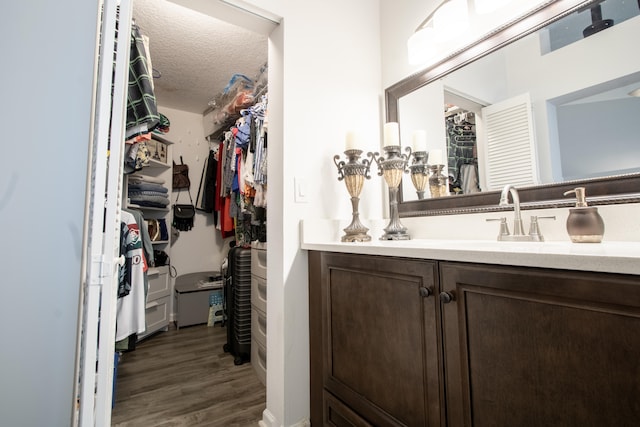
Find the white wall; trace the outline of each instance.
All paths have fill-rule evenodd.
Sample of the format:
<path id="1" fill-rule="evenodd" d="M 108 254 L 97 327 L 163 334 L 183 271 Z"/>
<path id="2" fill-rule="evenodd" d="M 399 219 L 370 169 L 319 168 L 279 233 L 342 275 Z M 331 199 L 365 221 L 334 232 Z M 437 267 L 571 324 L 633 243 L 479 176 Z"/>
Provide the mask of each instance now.
<path id="1" fill-rule="evenodd" d="M 220 231 L 216 229 L 213 214 L 196 211 L 193 230 L 187 231 L 181 231 L 178 237 L 173 239 L 171 247 L 171 265 L 175 267 L 178 275 L 186 274 L 194 272 L 219 270 L 228 249 L 227 240 L 222 238 Z M 204 129 L 202 115 L 159 106 L 159 111 L 170 119 L 170 132 L 162 136 L 174 143 L 170 148 L 175 162 L 179 164 L 181 155 L 185 164 L 189 165 L 189 175 L 191 183 L 190 194 L 195 204 L 204 164 L 209 154 L 209 144 L 204 135 Z M 179 203 L 190 203 L 188 195 L 186 190 L 180 190 Z M 172 197 L 171 204 L 175 204 L 177 193 L 175 190 Z"/>
<path id="2" fill-rule="evenodd" d="M 380 42 L 378 2 L 363 0 L 349 1 L 300 2 L 293 0 L 256 0 L 250 2 L 283 18 L 282 24 L 270 37 L 269 149 L 268 240 L 269 247 L 267 324 L 268 332 L 267 408 L 264 419 L 266 425 L 290 426 L 304 421 L 309 415 L 308 278 L 306 253 L 300 250 L 299 222 L 305 218 L 344 218 L 344 227 L 350 223 L 351 205 L 343 182 L 338 182 L 332 155 L 343 153 L 346 130 L 353 129 L 362 132 L 368 150 L 379 150 L 380 120 L 383 106 L 380 75 Z M 361 213 L 365 218 L 382 216 L 382 184 L 380 177 L 375 176 L 364 185 Z M 307 182 L 309 197 L 308 203 L 294 203 L 294 182 L 296 178 Z"/>
<path id="3" fill-rule="evenodd" d="M 9 2 L 4 4 L 0 20 L 0 45 L 4 64 L 0 69 L 1 116 L 3 125 L 2 152 L 0 159 L 0 233 L 2 243 L 0 262 L 2 297 L 0 305 L 0 334 L 4 344 L 0 356 L 0 424 L 7 426 L 62 426 L 70 424 L 75 401 L 73 394 L 81 273 L 81 260 L 88 151 L 91 138 L 90 129 L 97 12 L 97 1 L 75 0 L 58 1 L 36 0 L 28 2 Z"/>
<path id="4" fill-rule="evenodd" d="M 401 98 L 398 103 L 398 112 L 402 120 L 399 124 L 400 128 L 400 141 L 403 146 L 412 148 L 412 136 L 414 131 L 419 129 L 427 131 L 427 152 L 436 149 L 440 149 L 443 155 L 443 159 L 446 163 L 447 150 L 446 141 L 446 128 L 444 120 L 430 120 L 434 117 L 442 117 L 444 102 L 444 88 L 441 81 L 437 81 Z M 417 193 L 409 174 L 405 174 L 402 181 L 403 200 L 417 200 Z M 425 197 L 430 198 L 429 184 L 426 185 Z M 443 173 L 447 176 L 447 169 L 446 164 Z"/>

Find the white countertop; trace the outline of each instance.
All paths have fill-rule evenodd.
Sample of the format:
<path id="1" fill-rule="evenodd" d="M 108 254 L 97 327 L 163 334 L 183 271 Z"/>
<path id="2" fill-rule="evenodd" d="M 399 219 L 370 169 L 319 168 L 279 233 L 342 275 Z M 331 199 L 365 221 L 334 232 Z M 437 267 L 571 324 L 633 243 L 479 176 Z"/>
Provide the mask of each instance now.
<path id="1" fill-rule="evenodd" d="M 343 232 L 336 228 L 335 221 L 302 221 L 301 249 L 308 250 L 390 256 L 437 260 L 551 268 L 640 275 L 640 242 L 626 242 L 605 241 L 601 243 L 581 244 L 568 241 L 534 242 L 499 242 L 495 240 L 468 240 L 418 239 L 399 241 L 380 241 L 377 232 L 369 233 L 372 237 L 371 242 L 344 243 L 339 240 Z"/>

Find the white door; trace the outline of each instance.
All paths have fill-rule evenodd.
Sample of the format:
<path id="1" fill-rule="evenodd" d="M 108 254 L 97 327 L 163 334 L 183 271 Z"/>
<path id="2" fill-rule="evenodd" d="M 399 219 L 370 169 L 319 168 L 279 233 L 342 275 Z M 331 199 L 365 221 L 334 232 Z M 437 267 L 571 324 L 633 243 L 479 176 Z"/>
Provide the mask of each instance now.
<path id="1" fill-rule="evenodd" d="M 507 100 L 493 104 L 482 109 L 482 115 L 485 132 L 485 162 L 482 166 L 486 176 L 488 191 L 498 190 L 509 184 L 521 187 L 539 184 L 533 123 L 532 107 L 529 93 L 525 93 Z"/>
<path id="2" fill-rule="evenodd" d="M 84 278 L 83 283 L 81 323 L 78 354 L 76 392 L 78 403 L 73 424 L 85 427 L 110 425 L 115 347 L 115 316 L 118 276 L 120 229 L 120 218 L 124 137 L 124 115 L 125 111 L 131 25 L 120 25 L 116 32 L 117 22 L 131 23 L 132 0 L 103 0 L 102 5 L 102 15 L 99 24 L 99 56 L 97 66 L 92 129 L 93 134 L 87 186 L 90 190 L 87 199 L 85 222 L 87 240 L 83 254 Z"/>

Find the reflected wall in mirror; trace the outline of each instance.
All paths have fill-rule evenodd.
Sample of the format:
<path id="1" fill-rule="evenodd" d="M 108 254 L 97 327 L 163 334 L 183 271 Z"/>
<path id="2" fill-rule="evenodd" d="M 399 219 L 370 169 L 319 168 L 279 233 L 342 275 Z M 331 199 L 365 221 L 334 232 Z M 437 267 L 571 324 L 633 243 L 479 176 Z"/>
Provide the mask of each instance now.
<path id="1" fill-rule="evenodd" d="M 437 65 L 410 77 L 387 89 L 387 120 L 400 122 L 401 144 L 410 146 L 413 132 L 422 128 L 427 134 L 428 151 L 441 150 L 451 195 L 442 200 L 430 199 L 419 201 L 410 179 L 403 179 L 401 216 L 459 212 L 497 205 L 498 197 L 488 195 L 508 183 L 527 188 L 523 202 L 535 202 L 541 199 L 561 199 L 565 182 L 585 181 L 591 196 L 614 196 L 621 193 L 640 192 L 636 176 L 640 171 L 640 138 L 633 126 L 640 114 L 640 97 L 630 95 L 640 84 L 640 51 L 637 44 L 640 39 L 640 3 L 620 0 L 589 1 L 559 0 L 520 19 Z M 589 32 L 607 19 L 604 30 L 585 37 L 583 32 Z M 620 180 L 616 178 L 619 174 L 632 174 Z"/>

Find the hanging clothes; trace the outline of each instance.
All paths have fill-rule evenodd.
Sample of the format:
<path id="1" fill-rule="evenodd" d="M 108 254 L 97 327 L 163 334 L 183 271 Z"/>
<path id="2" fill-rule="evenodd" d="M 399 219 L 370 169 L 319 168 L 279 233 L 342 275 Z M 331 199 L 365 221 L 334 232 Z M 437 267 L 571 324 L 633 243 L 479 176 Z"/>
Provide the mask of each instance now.
<path id="1" fill-rule="evenodd" d="M 266 236 L 265 226 L 266 213 L 263 208 L 260 212 L 257 207 L 266 208 L 266 146 L 267 138 L 266 128 L 267 94 L 259 96 L 261 101 L 241 111 L 241 117 L 236 120 L 231 128 L 224 133 L 224 138 L 219 147 L 218 156 L 216 194 L 220 197 L 216 201 L 215 210 L 219 212 L 218 227 L 224 238 L 235 233 L 238 244 L 247 244 L 259 237 L 265 242 Z"/>
<path id="2" fill-rule="evenodd" d="M 207 213 L 213 213 L 214 217 L 214 221 L 217 221 L 217 212 L 215 209 L 216 183 L 218 163 L 217 156 L 217 150 L 211 149 L 206 160 L 198 195 L 196 201 L 198 209 Z"/>
<path id="3" fill-rule="evenodd" d="M 116 341 L 120 341 L 134 334 L 139 334 L 145 332 L 145 315 L 146 301 L 144 285 L 144 274 L 147 269 L 140 230 L 134 216 L 126 211 L 121 211 L 121 253 L 125 258 L 125 263 L 120 269 L 119 276 L 118 297 L 116 309 Z"/>
<path id="4" fill-rule="evenodd" d="M 447 146 L 447 153 L 448 159 L 447 163 L 450 182 L 451 191 L 458 194 L 467 194 L 467 192 L 476 192 L 477 185 L 472 185 L 478 182 L 477 169 L 476 134 L 474 124 L 465 120 L 461 120 L 459 115 L 455 115 L 446 118 Z M 462 185 L 463 179 L 461 173 L 463 165 L 474 165 L 474 168 L 466 168 L 465 177 L 465 186 Z M 476 177 L 469 177 L 468 174 L 474 171 L 476 172 Z"/>
<path id="5" fill-rule="evenodd" d="M 231 161 L 231 157 L 228 153 L 228 148 L 233 145 L 227 133 L 224 140 L 220 144 L 218 152 L 218 169 L 217 174 L 215 208 L 219 213 L 219 221 L 218 225 L 222 238 L 231 237 L 234 233 L 234 223 L 229 213 L 231 204 L 230 193 L 230 179 L 227 175 L 228 165 Z"/>
<path id="6" fill-rule="evenodd" d="M 476 193 L 481 191 L 479 187 L 478 177 L 478 173 L 477 164 L 463 164 L 460 168 L 460 185 L 462 190 L 462 194 L 469 194 Z"/>
<path id="7" fill-rule="evenodd" d="M 143 215 L 140 211 L 133 209 L 126 209 L 126 207 L 123 211 L 132 214 L 140 231 L 140 235 L 142 242 L 143 253 L 144 257 L 144 261 L 147 266 L 154 266 L 154 258 L 152 241 Z M 148 288 L 147 283 L 147 277 L 145 273 L 145 295 Z M 143 270 L 146 272 L 148 268 Z"/>
<path id="8" fill-rule="evenodd" d="M 132 25 L 129 70 L 129 78 L 127 98 L 126 140 L 136 135 L 147 133 L 156 128 L 160 121 L 160 117 L 158 113 L 155 95 L 153 88 L 152 70 L 147 62 L 147 54 L 144 40 L 137 25 Z"/>

